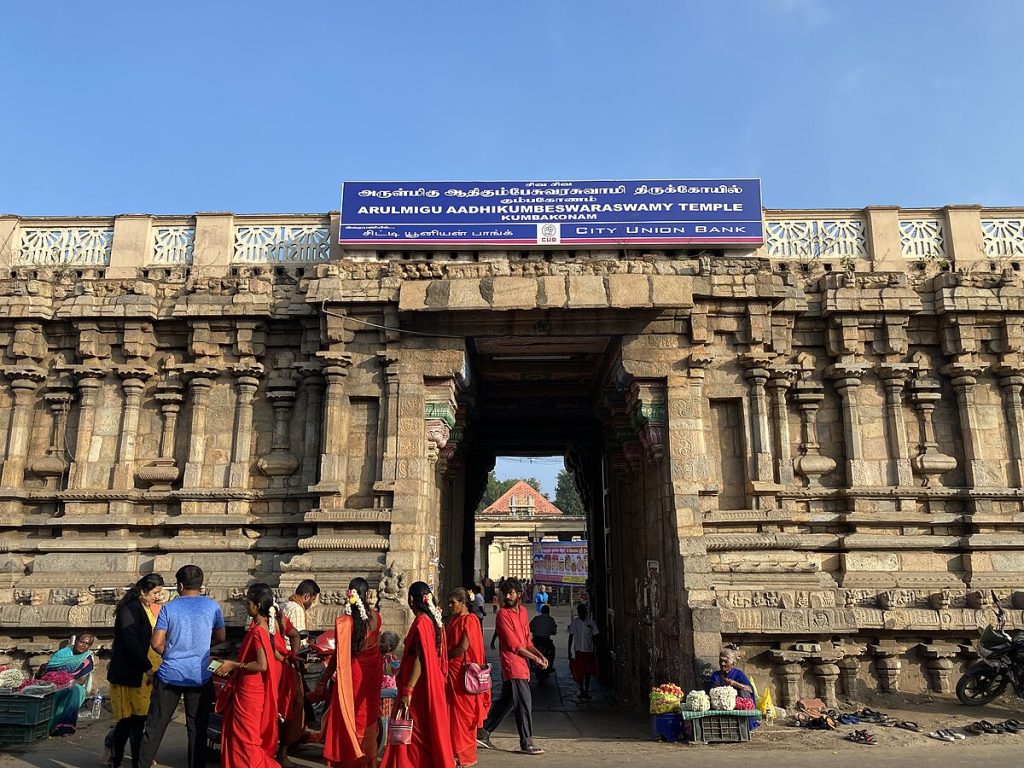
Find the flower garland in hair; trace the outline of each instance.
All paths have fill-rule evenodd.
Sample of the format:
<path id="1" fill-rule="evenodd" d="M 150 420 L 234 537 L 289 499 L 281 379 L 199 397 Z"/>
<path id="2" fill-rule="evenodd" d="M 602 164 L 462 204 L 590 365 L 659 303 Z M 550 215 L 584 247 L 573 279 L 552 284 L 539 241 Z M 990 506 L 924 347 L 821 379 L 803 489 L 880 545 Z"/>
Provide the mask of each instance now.
<path id="1" fill-rule="evenodd" d="M 367 621 L 368 615 L 365 606 L 356 589 L 350 589 L 347 594 L 348 596 L 343 612 L 346 615 L 352 615 L 353 607 L 357 610 L 360 617 L 363 621 Z"/>
<path id="2" fill-rule="evenodd" d="M 441 609 L 433 602 L 432 593 L 428 592 L 423 595 L 423 602 L 427 607 L 436 625 L 439 627 L 443 627 L 443 619 Z"/>
<path id="3" fill-rule="evenodd" d="M 271 636 L 275 636 L 277 629 L 277 624 L 276 617 L 278 610 L 277 604 L 272 604 L 268 612 L 268 631 Z"/>

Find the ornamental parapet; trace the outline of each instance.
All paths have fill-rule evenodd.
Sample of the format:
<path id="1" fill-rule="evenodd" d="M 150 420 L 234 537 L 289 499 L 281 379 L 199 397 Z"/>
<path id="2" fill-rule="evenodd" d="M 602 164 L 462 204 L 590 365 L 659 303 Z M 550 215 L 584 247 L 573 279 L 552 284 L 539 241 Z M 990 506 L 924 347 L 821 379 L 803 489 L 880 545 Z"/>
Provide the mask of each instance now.
<path id="1" fill-rule="evenodd" d="M 621 260 L 622 252 L 613 250 L 449 251 L 395 252 L 361 250 L 346 252 L 337 244 L 338 213 L 259 215 L 214 212 L 177 216 L 125 215 L 110 217 L 20 217 L 0 214 L 0 267 L 15 270 L 81 270 L 84 277 L 134 277 L 143 270 L 199 267 L 216 276 L 229 274 L 234 266 L 247 265 L 306 267 L 313 271 L 317 265 L 342 265 L 351 279 L 415 278 L 408 270 L 394 270 L 395 261 L 415 265 L 420 277 L 439 277 L 441 272 L 480 276 L 498 276 L 486 268 L 486 261 L 521 263 L 533 254 L 555 256 L 553 263 L 583 258 L 590 262 Z M 936 209 L 905 209 L 872 205 L 864 209 L 764 210 L 765 243 L 754 252 L 736 250 L 784 264 L 823 264 L 835 269 L 865 271 L 956 271 L 957 267 L 985 260 L 999 264 L 1024 259 L 1024 208 L 983 208 L 979 206 L 948 206 Z M 692 255 L 692 248 L 651 250 L 650 255 Z M 532 265 L 521 276 L 540 276 L 545 270 Z"/>

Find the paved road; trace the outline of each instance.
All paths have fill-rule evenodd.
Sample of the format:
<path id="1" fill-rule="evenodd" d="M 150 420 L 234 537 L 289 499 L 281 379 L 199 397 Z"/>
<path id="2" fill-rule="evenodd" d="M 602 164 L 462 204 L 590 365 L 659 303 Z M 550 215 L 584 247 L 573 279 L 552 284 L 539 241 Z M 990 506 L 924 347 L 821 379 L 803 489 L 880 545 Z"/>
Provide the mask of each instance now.
<path id="1" fill-rule="evenodd" d="M 624 765 L 675 768 L 688 762 L 701 764 L 725 760 L 731 765 L 783 765 L 787 768 L 864 768 L 865 762 L 883 762 L 894 768 L 953 768 L 983 764 L 997 768 L 1021 766 L 1024 735 L 977 736 L 950 744 L 900 729 L 875 728 L 880 745 L 871 748 L 843 741 L 843 733 L 817 732 L 782 726 L 758 729 L 749 743 L 699 746 L 650 742 L 646 717 L 617 712 L 607 692 L 597 690 L 589 702 L 579 702 L 576 687 L 569 675 L 564 652 L 565 634 L 557 638 L 557 676 L 542 684 L 533 681 L 537 743 L 547 751 L 541 758 L 517 754 L 518 743 L 513 718 L 509 717 L 493 738 L 498 750 L 480 752 L 480 768 L 519 768 L 536 762 L 546 768 L 613 768 Z M 0 768 L 92 768 L 99 765 L 102 738 L 110 724 L 109 714 L 99 722 L 85 721 L 76 736 L 49 740 L 27 748 L 8 748 L 0 757 Z M 900 719 L 917 720 L 924 730 L 965 725 L 975 719 L 1000 720 L 1019 715 L 1021 702 L 1005 700 L 998 706 L 971 711 L 948 699 L 893 696 L 874 699 L 867 703 Z M 181 716 L 169 730 L 159 756 L 159 765 L 176 767 L 185 765 L 184 723 Z M 316 748 L 309 748 L 294 759 L 300 766 L 323 766 Z M 563 629 L 568 620 L 568 611 L 556 609 L 556 618 Z M 485 640 L 489 640 L 494 621 L 489 614 L 485 623 Z"/>

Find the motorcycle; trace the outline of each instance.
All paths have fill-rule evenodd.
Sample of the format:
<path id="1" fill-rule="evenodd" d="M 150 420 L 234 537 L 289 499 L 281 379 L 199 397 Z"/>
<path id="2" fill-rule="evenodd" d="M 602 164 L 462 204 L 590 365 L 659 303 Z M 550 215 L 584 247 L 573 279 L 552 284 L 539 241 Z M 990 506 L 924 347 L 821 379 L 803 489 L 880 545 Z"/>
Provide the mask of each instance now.
<path id="1" fill-rule="evenodd" d="M 1005 630 L 1006 615 L 993 591 L 992 595 L 996 608 L 996 625 L 988 625 L 978 640 L 979 659 L 968 667 L 957 683 L 956 694 L 962 705 L 977 706 L 989 703 L 1002 694 L 1011 686 L 1018 697 L 1024 697 L 1024 631 L 1012 635 Z"/>

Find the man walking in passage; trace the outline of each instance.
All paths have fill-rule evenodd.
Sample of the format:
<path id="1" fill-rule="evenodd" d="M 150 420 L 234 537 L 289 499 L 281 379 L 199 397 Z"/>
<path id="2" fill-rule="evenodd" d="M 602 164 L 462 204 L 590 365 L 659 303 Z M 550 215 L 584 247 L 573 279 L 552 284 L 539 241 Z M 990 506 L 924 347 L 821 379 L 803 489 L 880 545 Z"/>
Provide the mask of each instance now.
<path id="1" fill-rule="evenodd" d="M 532 699 L 529 685 L 530 675 L 529 661 L 533 661 L 542 670 L 548 667 L 547 658 L 531 644 L 527 610 L 521 604 L 523 594 L 521 583 L 516 579 L 506 579 L 499 584 L 499 592 L 502 597 L 502 606 L 496 617 L 496 632 L 499 642 L 499 655 L 502 674 L 502 687 L 500 697 L 494 700 L 482 729 L 477 732 L 477 744 L 484 749 L 495 749 L 491 741 L 491 734 L 500 724 L 510 711 L 514 711 L 520 742 L 520 752 L 531 755 L 541 755 L 544 751 L 533 743 L 532 726 Z"/>
<path id="2" fill-rule="evenodd" d="M 203 571 L 196 565 L 185 565 L 176 572 L 178 597 L 165 605 L 158 615 L 152 636 L 151 646 L 163 658 L 156 673 L 139 758 L 139 766 L 152 766 L 163 737 L 180 700 L 184 696 L 188 743 L 188 768 L 206 768 L 207 727 L 214 696 L 210 670 L 210 645 L 224 642 L 226 635 L 222 611 L 215 601 L 200 594 L 204 578 Z"/>

